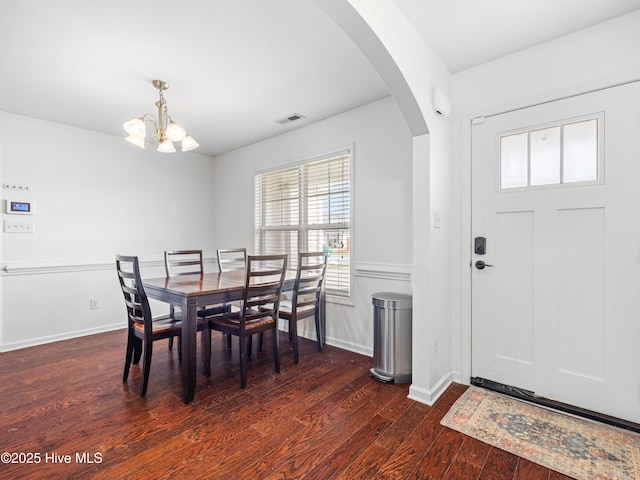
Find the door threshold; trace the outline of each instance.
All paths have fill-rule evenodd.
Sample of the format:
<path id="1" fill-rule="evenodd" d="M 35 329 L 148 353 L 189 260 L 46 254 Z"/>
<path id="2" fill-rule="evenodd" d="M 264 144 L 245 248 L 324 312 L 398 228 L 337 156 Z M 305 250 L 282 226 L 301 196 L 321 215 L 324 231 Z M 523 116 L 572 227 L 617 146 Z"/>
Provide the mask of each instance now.
<path id="1" fill-rule="evenodd" d="M 539 405 L 573 415 L 593 420 L 627 430 L 640 433 L 640 424 L 579 407 L 536 395 L 535 392 L 497 382 L 479 377 L 471 377 L 471 384 L 480 387 L 535 404 Z"/>

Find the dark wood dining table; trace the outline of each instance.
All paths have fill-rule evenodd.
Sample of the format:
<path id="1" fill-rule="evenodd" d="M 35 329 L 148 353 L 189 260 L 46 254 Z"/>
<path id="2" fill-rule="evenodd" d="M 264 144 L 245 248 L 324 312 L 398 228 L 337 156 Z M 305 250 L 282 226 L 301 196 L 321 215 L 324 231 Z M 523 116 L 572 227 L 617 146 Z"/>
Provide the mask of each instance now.
<path id="1" fill-rule="evenodd" d="M 181 307 L 183 313 L 181 346 L 182 350 L 181 373 L 182 395 L 183 401 L 186 405 L 193 402 L 196 382 L 197 357 L 196 353 L 197 315 L 197 308 L 240 300 L 243 296 L 245 277 L 245 271 L 238 271 L 222 272 L 143 279 L 143 286 L 148 297 L 157 300 Z M 295 282 L 295 272 L 288 271 L 283 290 L 293 289 Z"/>

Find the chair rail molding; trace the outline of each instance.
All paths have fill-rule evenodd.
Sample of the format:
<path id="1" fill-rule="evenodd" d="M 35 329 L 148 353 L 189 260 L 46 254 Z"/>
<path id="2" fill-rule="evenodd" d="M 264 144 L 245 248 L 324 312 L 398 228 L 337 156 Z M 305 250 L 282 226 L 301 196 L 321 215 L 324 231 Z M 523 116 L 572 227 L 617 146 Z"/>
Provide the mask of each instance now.
<path id="1" fill-rule="evenodd" d="M 411 265 L 367 262 L 359 262 L 355 268 L 355 276 L 381 279 L 394 280 L 406 282 L 411 282 L 412 270 Z"/>
<path id="2" fill-rule="evenodd" d="M 0 269 L 0 276 L 13 276 L 55 274 L 74 272 L 108 270 L 115 269 L 115 256 L 111 258 L 58 259 L 53 259 L 37 261 L 18 261 L 2 262 Z M 160 267 L 164 269 L 164 259 L 162 255 L 149 255 L 140 257 L 140 266 L 145 268 Z M 216 254 L 209 254 L 203 255 L 203 263 L 213 265 L 217 265 Z"/>

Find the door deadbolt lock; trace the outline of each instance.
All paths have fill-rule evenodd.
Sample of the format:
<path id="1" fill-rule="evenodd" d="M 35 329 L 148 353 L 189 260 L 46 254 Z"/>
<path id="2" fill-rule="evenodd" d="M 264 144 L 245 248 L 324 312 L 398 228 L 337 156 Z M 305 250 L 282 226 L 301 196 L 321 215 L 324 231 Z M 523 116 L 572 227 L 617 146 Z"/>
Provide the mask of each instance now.
<path id="1" fill-rule="evenodd" d="M 475 267 L 480 270 L 481 270 L 487 267 L 492 267 L 495 265 L 487 264 L 482 260 L 478 260 L 475 264 Z"/>

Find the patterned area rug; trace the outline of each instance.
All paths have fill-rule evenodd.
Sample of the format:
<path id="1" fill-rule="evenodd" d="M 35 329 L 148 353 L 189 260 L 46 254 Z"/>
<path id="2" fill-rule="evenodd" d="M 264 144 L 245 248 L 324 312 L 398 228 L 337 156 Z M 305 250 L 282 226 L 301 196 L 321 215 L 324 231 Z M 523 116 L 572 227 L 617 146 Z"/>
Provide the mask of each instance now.
<path id="1" fill-rule="evenodd" d="M 607 479 L 640 480 L 640 435 L 621 429 L 596 422 L 571 416 L 504 396 L 488 390 L 472 386 L 459 398 L 442 420 L 441 424 L 489 444 L 579 480 Z"/>

